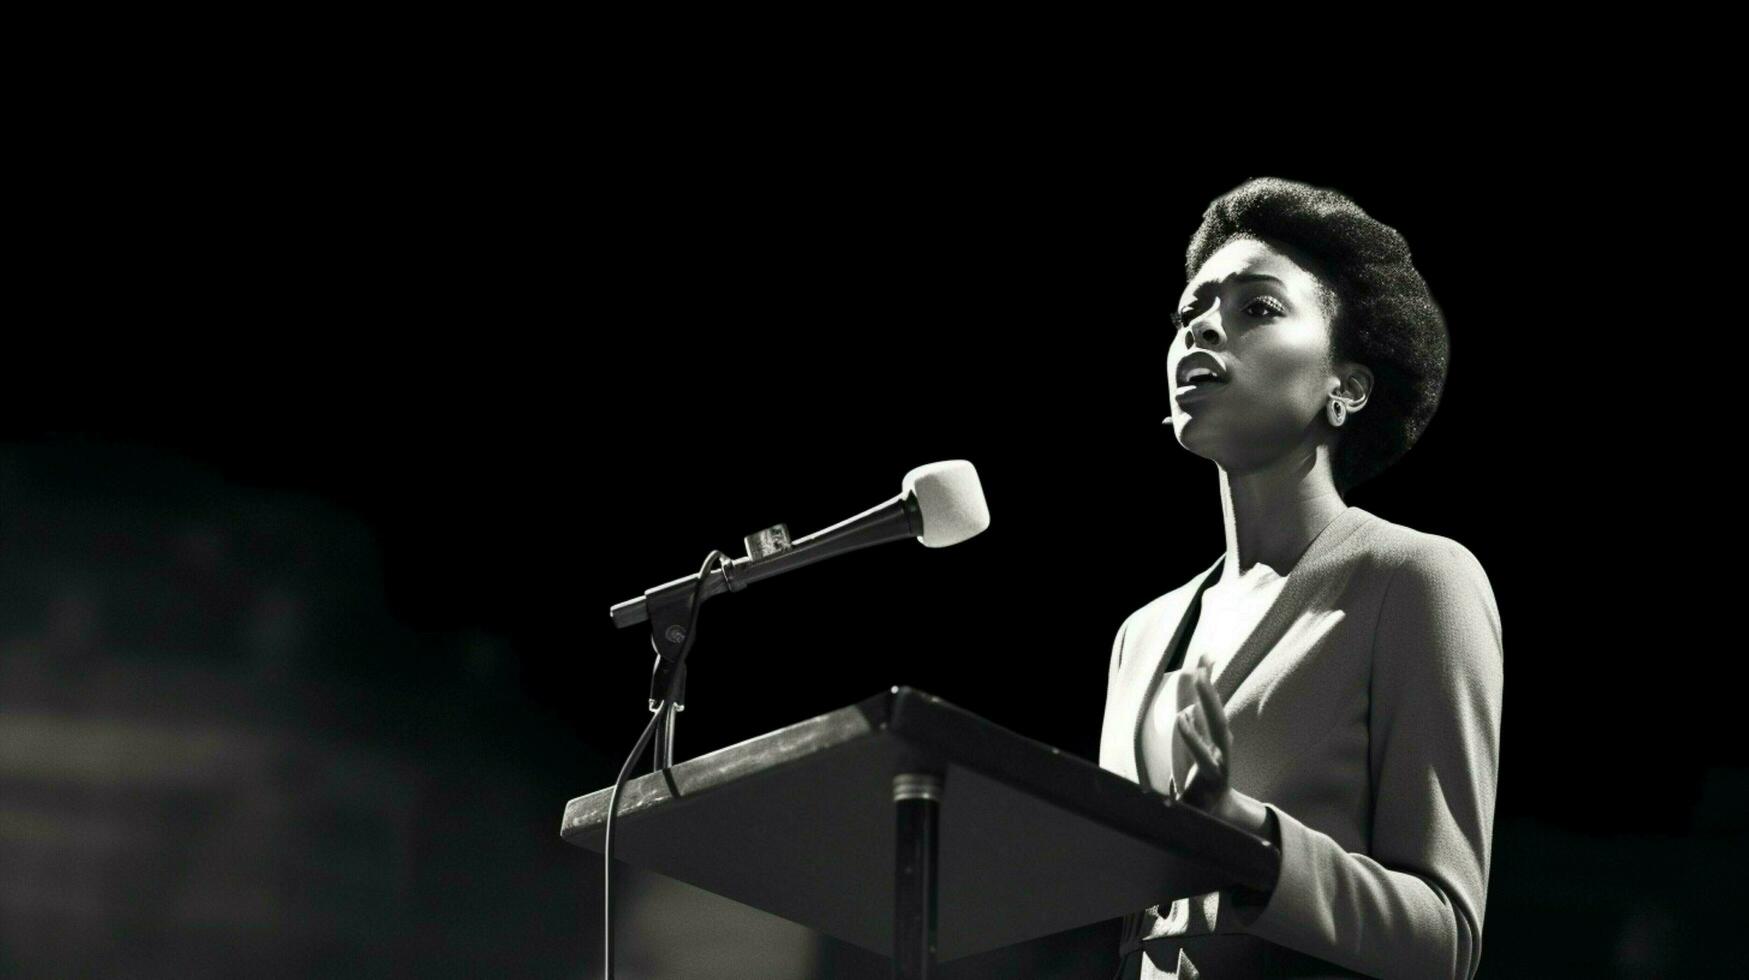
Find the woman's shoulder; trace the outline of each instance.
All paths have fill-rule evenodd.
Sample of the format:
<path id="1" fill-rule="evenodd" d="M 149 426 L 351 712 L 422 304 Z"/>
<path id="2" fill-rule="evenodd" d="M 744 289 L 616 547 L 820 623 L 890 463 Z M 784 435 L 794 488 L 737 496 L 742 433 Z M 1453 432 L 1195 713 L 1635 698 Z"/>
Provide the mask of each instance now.
<path id="1" fill-rule="evenodd" d="M 1450 536 L 1429 532 L 1374 517 L 1374 530 L 1368 549 L 1375 554 L 1381 578 L 1377 580 L 1384 596 L 1388 619 L 1410 623 L 1417 633 L 1458 622 L 1484 625 L 1497 633 L 1500 619 L 1497 600 L 1488 574 L 1473 551 Z"/>
<path id="2" fill-rule="evenodd" d="M 1500 608 L 1488 576 L 1473 551 L 1452 537 L 1385 522 L 1374 537 L 1378 551 L 1391 559 L 1371 585 L 1378 609 L 1372 632 L 1373 691 L 1396 691 L 1379 697 L 1385 701 L 1411 690 L 1421 690 L 1421 696 L 1474 705 L 1479 697 L 1497 705 L 1503 679 L 1503 632 Z"/>
<path id="3" fill-rule="evenodd" d="M 1367 548 L 1378 561 L 1379 566 L 1393 578 L 1406 575 L 1436 579 L 1468 578 L 1487 583 L 1487 574 L 1480 560 L 1472 550 L 1451 536 L 1421 530 L 1364 512 L 1372 529 Z"/>

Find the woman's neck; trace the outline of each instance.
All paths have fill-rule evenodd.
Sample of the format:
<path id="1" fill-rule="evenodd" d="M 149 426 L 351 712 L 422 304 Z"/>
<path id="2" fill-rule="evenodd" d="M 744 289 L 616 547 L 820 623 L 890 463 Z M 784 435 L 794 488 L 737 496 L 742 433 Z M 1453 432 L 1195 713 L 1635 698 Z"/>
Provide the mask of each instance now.
<path id="1" fill-rule="evenodd" d="M 1259 469 L 1236 474 L 1218 466 L 1227 551 L 1222 575 L 1233 578 L 1261 562 L 1286 577 L 1309 545 L 1346 507 L 1336 489 L 1327 447 L 1317 446 L 1285 456 Z"/>

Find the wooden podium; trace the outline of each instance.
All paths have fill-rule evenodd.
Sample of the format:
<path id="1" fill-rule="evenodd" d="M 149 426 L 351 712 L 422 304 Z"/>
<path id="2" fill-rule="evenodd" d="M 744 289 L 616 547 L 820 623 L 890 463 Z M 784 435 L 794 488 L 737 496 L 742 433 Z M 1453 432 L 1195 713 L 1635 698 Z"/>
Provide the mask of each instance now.
<path id="1" fill-rule="evenodd" d="M 861 702 L 634 779 L 622 787 L 615 827 L 615 857 L 894 958 L 896 978 L 928 977 L 933 964 L 1113 918 L 1165 901 L 1234 886 L 1268 889 L 1276 879 L 1280 854 L 1270 842 L 1168 799 L 1080 758 L 1014 733 L 924 692 L 898 686 Z M 560 829 L 564 840 L 600 852 L 611 786 L 570 800 Z"/>

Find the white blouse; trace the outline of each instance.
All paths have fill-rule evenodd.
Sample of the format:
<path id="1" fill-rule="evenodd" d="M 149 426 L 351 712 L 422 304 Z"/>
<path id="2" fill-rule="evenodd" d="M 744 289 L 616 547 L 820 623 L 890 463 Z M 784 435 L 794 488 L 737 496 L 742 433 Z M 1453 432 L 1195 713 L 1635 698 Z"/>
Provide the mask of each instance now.
<path id="1" fill-rule="evenodd" d="M 1176 714 L 1197 701 L 1193 675 L 1202 658 L 1210 660 L 1211 676 L 1218 673 L 1249 636 L 1281 592 L 1289 577 L 1279 576 L 1271 566 L 1260 562 L 1235 577 L 1225 569 L 1220 579 L 1203 592 L 1201 609 L 1180 669 L 1165 675 L 1147 711 L 1147 723 L 1143 726 L 1141 754 L 1153 790 L 1172 796 L 1187 781 L 1194 758 L 1176 730 Z"/>

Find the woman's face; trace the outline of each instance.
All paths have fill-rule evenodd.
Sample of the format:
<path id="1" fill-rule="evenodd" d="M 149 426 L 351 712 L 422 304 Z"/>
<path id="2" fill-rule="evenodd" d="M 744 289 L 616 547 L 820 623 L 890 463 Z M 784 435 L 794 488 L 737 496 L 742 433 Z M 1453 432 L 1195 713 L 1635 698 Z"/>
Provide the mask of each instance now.
<path id="1" fill-rule="evenodd" d="M 1180 445 L 1236 474 L 1259 468 L 1322 438 L 1318 427 L 1328 399 L 1340 382 L 1332 356 L 1332 327 L 1323 285 L 1281 245 L 1250 238 L 1236 238 L 1211 255 L 1185 288 L 1177 304 L 1176 331 L 1166 358 L 1174 429 Z"/>

